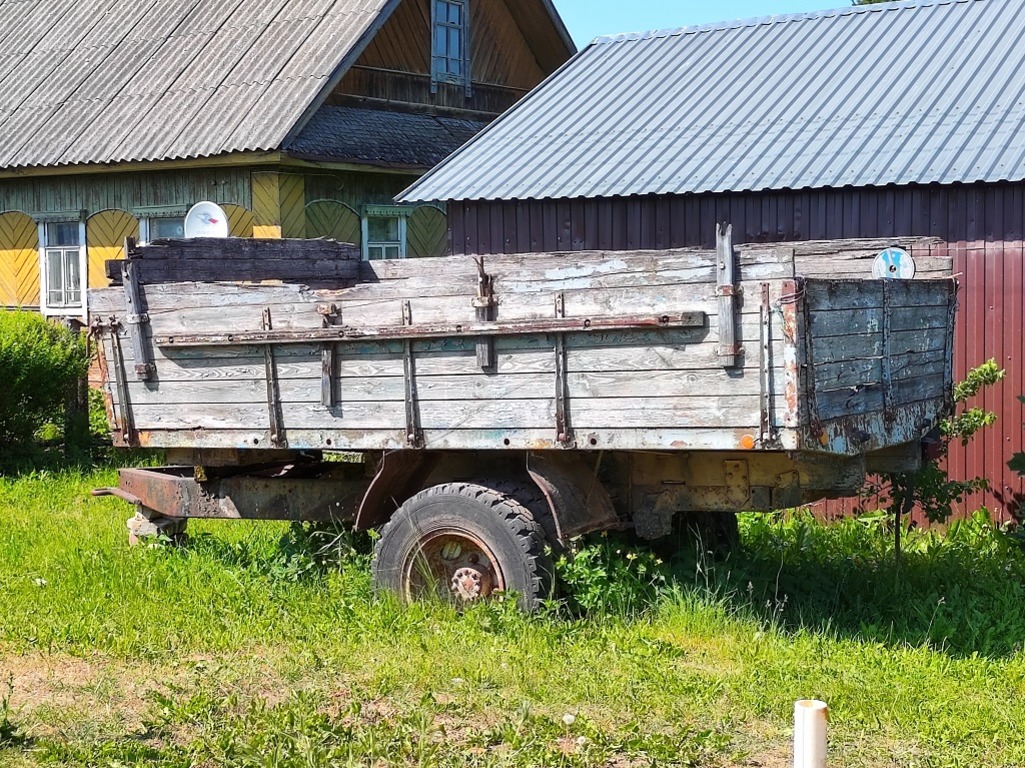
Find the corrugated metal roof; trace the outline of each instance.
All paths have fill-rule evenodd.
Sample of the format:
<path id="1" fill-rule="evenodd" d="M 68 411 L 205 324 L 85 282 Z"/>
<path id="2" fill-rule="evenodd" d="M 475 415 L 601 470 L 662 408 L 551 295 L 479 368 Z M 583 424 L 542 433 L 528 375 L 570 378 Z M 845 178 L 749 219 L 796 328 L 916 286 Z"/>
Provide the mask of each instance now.
<path id="1" fill-rule="evenodd" d="M 388 5 L 391 0 L 23 0 L 0 4 L 0 168 L 204 157 L 233 151 L 278 149 Z"/>
<path id="2" fill-rule="evenodd" d="M 1025 180 L 1025 17 L 1020 0 L 922 0 L 855 7 L 597 39 L 488 129 L 400 196 L 403 201 L 567 198 L 815 188 Z"/>
<path id="3" fill-rule="evenodd" d="M 284 146 L 290 156 L 311 160 L 332 159 L 394 167 L 428 168 L 436 164 L 483 129 L 488 123 L 452 117 L 387 111 L 362 107 L 327 105 L 318 111 L 295 139 Z"/>

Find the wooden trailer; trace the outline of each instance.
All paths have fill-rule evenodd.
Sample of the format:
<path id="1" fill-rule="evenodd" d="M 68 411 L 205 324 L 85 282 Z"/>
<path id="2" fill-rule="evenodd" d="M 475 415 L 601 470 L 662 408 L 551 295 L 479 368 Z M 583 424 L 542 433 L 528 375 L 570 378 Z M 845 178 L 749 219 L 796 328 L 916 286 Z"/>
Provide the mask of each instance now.
<path id="1" fill-rule="evenodd" d="M 187 240 L 128 247 L 128 259 L 107 264 L 116 286 L 89 292 L 93 331 L 98 341 L 112 431 L 117 445 L 165 449 L 170 467 L 122 471 L 116 494 L 137 506 L 136 532 L 177 529 L 187 517 L 351 519 L 357 528 L 382 527 L 373 568 L 378 584 L 409 596 L 429 588 L 467 600 L 497 590 L 515 590 L 529 608 L 551 584 L 545 545 L 590 531 L 629 526 L 648 539 L 666 535 L 679 513 L 778 509 L 857 491 L 872 468 L 909 469 L 921 461 L 920 441 L 951 409 L 953 320 L 957 295 L 948 260 L 918 264 L 919 280 L 870 280 L 872 257 L 892 242 L 854 241 L 732 246 L 728 227 L 719 232 L 717 249 L 513 255 L 363 262 L 354 247 L 329 241 Z M 350 461 L 323 461 L 325 452 L 348 452 Z"/>

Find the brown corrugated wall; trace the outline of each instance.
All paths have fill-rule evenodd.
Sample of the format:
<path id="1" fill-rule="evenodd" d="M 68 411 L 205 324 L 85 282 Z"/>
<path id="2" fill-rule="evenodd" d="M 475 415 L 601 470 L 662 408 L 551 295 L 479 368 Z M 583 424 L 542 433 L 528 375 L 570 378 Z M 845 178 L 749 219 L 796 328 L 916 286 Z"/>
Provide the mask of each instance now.
<path id="1" fill-rule="evenodd" d="M 1004 384 L 987 391 L 980 404 L 998 413 L 998 421 L 965 449 L 955 445 L 949 462 L 954 477 L 987 477 L 991 488 L 968 499 L 961 512 L 970 512 L 985 504 L 1000 519 L 1016 514 L 1025 486 L 1005 465 L 1012 452 L 1021 450 L 1025 410 L 1016 397 L 1025 393 L 1025 294 L 1023 231 L 1025 227 L 1025 184 L 1003 184 L 784 192 L 611 199 L 449 203 L 452 252 L 456 253 L 514 253 L 595 249 L 621 250 L 695 246 L 713 247 L 716 221 L 732 222 L 737 243 L 862 237 L 932 236 L 941 238 L 950 248 L 962 286 L 956 336 L 955 359 L 957 377 L 992 356 L 1008 371 Z"/>

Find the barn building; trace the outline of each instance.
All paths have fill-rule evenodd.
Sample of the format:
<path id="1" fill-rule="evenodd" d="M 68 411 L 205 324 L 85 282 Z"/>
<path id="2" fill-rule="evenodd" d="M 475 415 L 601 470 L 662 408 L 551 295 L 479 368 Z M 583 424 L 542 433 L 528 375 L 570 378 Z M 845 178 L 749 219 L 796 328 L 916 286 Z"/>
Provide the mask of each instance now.
<path id="1" fill-rule="evenodd" d="M 951 256 L 962 284 L 955 353 L 958 375 L 992 356 L 1008 371 L 1004 385 L 986 395 L 982 404 L 998 413 L 999 421 L 964 451 L 957 447 L 950 461 L 953 476 L 989 478 L 991 489 L 968 500 L 967 510 L 984 504 L 1000 515 L 1016 515 L 1023 485 L 1004 463 L 1022 445 L 1025 335 L 1023 308 L 1025 205 L 1025 15 L 1018 0 L 915 0 L 603 38 L 593 41 L 556 75 L 398 198 L 407 204 L 446 203 L 455 253 L 649 249 L 713 245 L 715 221 L 731 221 L 737 242 L 758 242 L 848 238 L 934 237 L 933 253 Z"/>
<path id="2" fill-rule="evenodd" d="M 69 0 L 28 0 L 0 4 L 0 307 L 39 307 L 47 316 L 86 316 L 86 288 L 105 284 L 104 261 L 119 257 L 126 235 L 146 240 L 181 234 L 184 214 L 196 202 L 210 200 L 223 205 L 234 237 L 332 237 L 361 245 L 366 258 L 439 255 L 447 248 L 444 205 L 395 206 L 394 195 L 491 121 L 567 60 L 576 49 L 550 0 Z"/>

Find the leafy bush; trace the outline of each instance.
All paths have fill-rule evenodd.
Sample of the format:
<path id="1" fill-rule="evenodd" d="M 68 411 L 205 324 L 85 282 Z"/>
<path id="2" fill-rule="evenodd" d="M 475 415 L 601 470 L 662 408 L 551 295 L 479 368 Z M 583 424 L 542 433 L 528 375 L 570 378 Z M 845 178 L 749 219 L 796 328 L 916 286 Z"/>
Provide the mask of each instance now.
<path id="1" fill-rule="evenodd" d="M 82 335 L 56 325 L 36 313 L 0 310 L 0 369 L 4 391 L 0 401 L 0 451 L 14 451 L 29 444 L 38 430 L 47 422 L 60 421 L 69 395 L 76 382 L 85 375 L 88 367 L 88 353 L 85 339 Z"/>
<path id="2" fill-rule="evenodd" d="M 587 615 L 601 613 L 627 614 L 636 613 L 653 604 L 666 587 L 669 570 L 663 560 L 648 547 L 630 540 L 628 536 L 613 534 L 606 536 L 589 536 L 571 543 L 570 548 L 556 560 L 556 574 L 564 589 L 568 606 L 575 615 Z"/>

